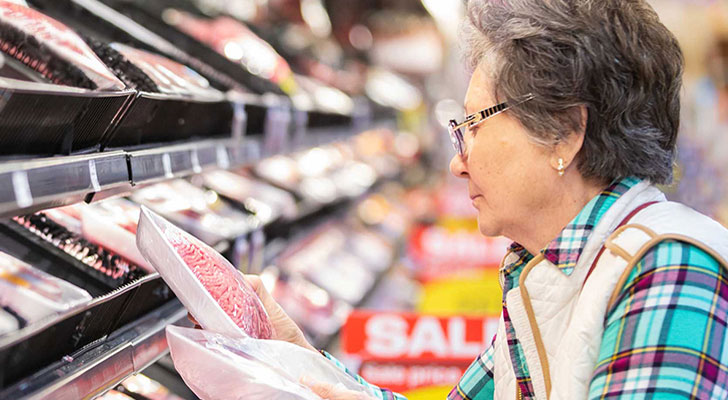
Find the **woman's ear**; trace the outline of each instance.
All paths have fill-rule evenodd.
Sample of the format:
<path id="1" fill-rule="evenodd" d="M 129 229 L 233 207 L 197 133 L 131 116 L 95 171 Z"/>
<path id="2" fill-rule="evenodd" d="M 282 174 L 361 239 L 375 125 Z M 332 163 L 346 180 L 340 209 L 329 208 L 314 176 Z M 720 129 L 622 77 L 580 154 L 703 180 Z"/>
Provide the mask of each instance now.
<path id="1" fill-rule="evenodd" d="M 578 129 L 571 132 L 563 138 L 554 146 L 550 162 L 551 166 L 558 171 L 562 165 L 562 169 L 567 169 L 573 163 L 582 147 L 584 142 L 586 128 L 588 117 L 588 111 L 586 105 L 580 105 L 569 111 L 578 122 Z"/>

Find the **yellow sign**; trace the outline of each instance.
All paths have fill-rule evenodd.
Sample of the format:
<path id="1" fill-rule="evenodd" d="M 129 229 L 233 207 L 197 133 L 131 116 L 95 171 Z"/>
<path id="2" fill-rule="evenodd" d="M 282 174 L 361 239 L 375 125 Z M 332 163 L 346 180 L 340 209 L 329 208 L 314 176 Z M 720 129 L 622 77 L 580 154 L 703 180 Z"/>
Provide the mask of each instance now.
<path id="1" fill-rule="evenodd" d="M 422 296 L 417 308 L 418 312 L 430 314 L 478 314 L 499 315 L 502 310 L 502 292 L 498 280 L 498 271 L 494 269 L 469 271 L 468 274 L 427 283 L 423 285 Z"/>
<path id="2" fill-rule="evenodd" d="M 452 386 L 435 386 L 431 387 L 421 388 L 403 393 L 401 394 L 409 399 L 424 400 L 441 400 L 446 398 L 449 393 L 452 389 Z"/>

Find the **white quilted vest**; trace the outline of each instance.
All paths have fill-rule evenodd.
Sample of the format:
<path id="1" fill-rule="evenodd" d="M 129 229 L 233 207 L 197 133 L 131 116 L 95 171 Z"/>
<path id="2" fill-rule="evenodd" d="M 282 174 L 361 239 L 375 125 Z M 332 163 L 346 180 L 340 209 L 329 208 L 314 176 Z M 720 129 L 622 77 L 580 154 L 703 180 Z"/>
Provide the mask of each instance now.
<path id="1" fill-rule="evenodd" d="M 652 247 L 662 240 L 673 238 L 691 242 L 711 254 L 725 266 L 728 255 L 728 230 L 713 220 L 683 205 L 665 201 L 665 197 L 658 189 L 646 182 L 641 182 L 622 195 L 606 213 L 591 234 L 572 274 L 568 277 L 554 265 L 539 255 L 524 268 L 517 288 L 510 290 L 506 295 L 507 307 L 517 336 L 522 346 L 537 399 L 585 399 L 592 374 L 595 368 L 602 337 L 606 311 L 613 300 L 615 290 L 620 290 L 635 263 Z M 495 344 L 494 363 L 495 399 L 515 399 L 519 396 L 507 344 L 504 323 L 501 315 Z M 652 201 L 661 201 L 640 211 L 624 226 L 615 231 L 620 222 L 639 206 Z M 607 247 L 585 284 L 584 282 L 588 271 L 603 245 Z M 511 263 L 518 257 L 510 253 L 504 260 L 504 266 Z"/>

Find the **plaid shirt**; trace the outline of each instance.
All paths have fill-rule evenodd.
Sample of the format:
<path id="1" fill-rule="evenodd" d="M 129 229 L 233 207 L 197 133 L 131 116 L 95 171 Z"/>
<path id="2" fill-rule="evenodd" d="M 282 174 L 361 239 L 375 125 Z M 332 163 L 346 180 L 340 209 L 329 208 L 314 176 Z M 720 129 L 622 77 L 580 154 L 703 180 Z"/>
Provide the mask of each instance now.
<path id="1" fill-rule="evenodd" d="M 647 252 L 632 271 L 615 305 L 608 311 L 598 360 L 589 388 L 589 399 L 632 399 L 678 397 L 728 399 L 728 345 L 726 338 L 728 307 L 728 280 L 718 261 L 694 245 L 667 239 Z M 572 272 L 592 230 L 617 199 L 640 180 L 628 178 L 615 183 L 589 202 L 582 210 L 541 253 L 568 276 Z M 503 313 L 509 350 L 519 389 L 525 400 L 535 396 L 523 353 L 508 316 L 505 293 L 517 286 L 522 268 L 534 257 L 515 242 L 510 249 L 520 257 L 517 261 L 505 267 Z M 448 396 L 448 400 L 471 400 L 492 399 L 494 395 L 493 365 L 493 348 L 492 344 L 472 364 Z"/>

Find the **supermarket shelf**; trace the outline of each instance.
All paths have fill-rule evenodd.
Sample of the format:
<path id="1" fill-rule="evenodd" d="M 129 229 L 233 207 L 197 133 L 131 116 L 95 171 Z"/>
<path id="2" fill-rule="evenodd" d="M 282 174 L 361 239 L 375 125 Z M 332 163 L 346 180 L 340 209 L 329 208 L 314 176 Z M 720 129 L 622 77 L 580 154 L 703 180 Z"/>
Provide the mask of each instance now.
<path id="1" fill-rule="evenodd" d="M 380 119 L 378 120 L 354 121 L 353 125 L 342 128 L 338 127 L 326 127 L 310 128 L 305 131 L 301 138 L 294 138 L 293 142 L 294 150 L 299 150 L 311 147 L 318 146 L 337 141 L 344 140 L 353 135 L 371 129 L 385 129 L 396 130 L 396 121 L 393 119 Z"/>
<path id="2" fill-rule="evenodd" d="M 107 197 L 103 194 L 117 194 L 130 191 L 134 185 L 150 183 L 189 175 L 213 168 L 228 169 L 254 163 L 264 156 L 294 150 L 289 148 L 263 149 L 264 137 L 246 137 L 239 139 L 204 140 L 185 144 L 168 145 L 149 149 L 109 151 L 98 153 L 0 162 L 0 186 L 7 189 L 0 192 L 0 218 L 35 212 L 47 208 Z M 311 128 L 296 140 L 295 149 L 308 148 L 344 139 L 361 130 L 348 127 Z M 392 127 L 393 121 L 375 121 L 368 128 Z"/>
<path id="3" fill-rule="evenodd" d="M 89 154 L 14 161 L 0 163 L 0 187 L 8 188 L 0 193 L 0 218 L 38 211 L 46 208 L 80 202 L 97 193 L 122 193 L 131 190 L 133 185 L 163 180 L 193 174 L 212 168 L 231 168 L 260 160 L 260 142 L 253 139 L 238 140 L 227 139 L 202 141 L 181 145 L 172 145 L 136 151 L 113 151 Z"/>
<path id="4" fill-rule="evenodd" d="M 177 300 L 173 300 L 154 311 L 126 326 L 121 328 L 106 338 L 89 346 L 77 354 L 67 357 L 60 361 L 0 392 L 0 399 L 35 399 L 74 400 L 92 398 L 117 384 L 130 375 L 140 371 L 166 354 L 168 350 L 165 333 L 165 326 L 172 324 L 189 324 L 186 318 L 187 312 Z"/>
<path id="5" fill-rule="evenodd" d="M 382 271 L 378 273 L 374 282 L 361 299 L 353 306 L 355 309 L 362 308 L 366 308 L 367 303 L 376 292 L 382 282 L 391 272 L 401 260 L 405 253 L 406 249 L 406 242 L 404 238 L 401 238 L 395 242 L 389 265 Z M 316 345 L 318 348 L 330 351 L 337 340 L 338 342 L 343 326 L 327 337 L 322 338 Z"/>
<path id="6" fill-rule="evenodd" d="M 80 201 L 89 193 L 130 186 L 126 152 L 120 151 L 113 151 L 101 153 L 4 162 L 0 164 L 0 187 L 5 188 L 0 194 L 0 216 L 11 216 L 52 206 L 72 203 Z"/>
<path id="7" fill-rule="evenodd" d="M 253 139 L 239 140 L 231 139 L 229 140 L 206 141 L 128 152 L 131 185 L 135 185 L 179 177 L 201 172 L 208 169 L 215 168 L 226 169 L 254 162 L 260 159 L 260 142 Z"/>

